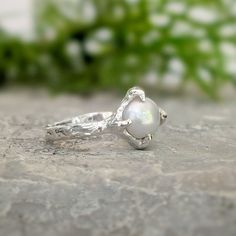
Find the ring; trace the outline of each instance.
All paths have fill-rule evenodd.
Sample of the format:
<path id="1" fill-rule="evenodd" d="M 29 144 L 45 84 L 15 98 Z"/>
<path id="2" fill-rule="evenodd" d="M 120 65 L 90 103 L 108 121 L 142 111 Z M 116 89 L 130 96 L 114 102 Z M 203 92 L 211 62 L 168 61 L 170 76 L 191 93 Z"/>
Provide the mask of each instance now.
<path id="1" fill-rule="evenodd" d="M 106 133 L 113 133 L 127 139 L 131 145 L 137 149 L 145 149 L 150 143 L 159 126 L 161 126 L 167 118 L 167 114 L 163 109 L 159 108 L 155 102 L 145 96 L 145 92 L 139 87 L 134 87 L 129 89 L 116 112 L 101 112 L 89 113 L 81 115 L 46 126 L 46 140 L 51 141 L 67 139 L 84 139 Z"/>

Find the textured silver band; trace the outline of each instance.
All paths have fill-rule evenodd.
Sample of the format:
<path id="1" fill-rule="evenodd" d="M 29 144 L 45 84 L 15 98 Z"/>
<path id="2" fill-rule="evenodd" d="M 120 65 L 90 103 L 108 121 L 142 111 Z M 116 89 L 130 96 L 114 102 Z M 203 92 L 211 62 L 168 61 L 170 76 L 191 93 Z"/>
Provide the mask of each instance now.
<path id="1" fill-rule="evenodd" d="M 46 131 L 46 136 L 47 140 L 73 139 L 91 137 L 89 136 L 95 135 L 95 136 L 102 133 L 109 132 L 109 130 L 108 129 L 112 127 L 112 117 L 115 115 L 111 112 L 97 112 L 93 113 L 89 113 L 74 117 L 70 119 L 64 120 L 47 126 Z"/>

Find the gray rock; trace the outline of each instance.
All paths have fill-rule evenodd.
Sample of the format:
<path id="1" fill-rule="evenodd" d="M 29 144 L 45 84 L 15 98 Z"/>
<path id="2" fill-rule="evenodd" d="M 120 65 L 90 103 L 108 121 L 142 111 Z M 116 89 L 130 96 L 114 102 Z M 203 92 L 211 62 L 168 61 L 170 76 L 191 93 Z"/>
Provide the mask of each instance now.
<path id="1" fill-rule="evenodd" d="M 64 142 L 51 145 L 46 143 L 44 139 L 44 126 L 48 123 L 90 111 L 115 110 L 121 99 L 107 95 L 98 95 L 88 99 L 69 96 L 64 96 L 52 98 L 33 91 L 20 92 L 7 91 L 0 93 L 0 236 L 7 236 L 29 235 L 38 236 L 56 236 L 60 235 L 99 236 L 114 235 L 135 236 L 139 235 L 148 236 L 223 236 L 236 236 L 236 110 L 235 101 L 226 101 L 220 104 L 208 102 L 189 100 L 181 98 L 157 100 L 168 113 L 169 117 L 168 121 L 160 130 L 152 147 L 144 151 L 136 151 L 124 141 L 112 135 L 107 135 L 100 139 L 89 141 Z"/>

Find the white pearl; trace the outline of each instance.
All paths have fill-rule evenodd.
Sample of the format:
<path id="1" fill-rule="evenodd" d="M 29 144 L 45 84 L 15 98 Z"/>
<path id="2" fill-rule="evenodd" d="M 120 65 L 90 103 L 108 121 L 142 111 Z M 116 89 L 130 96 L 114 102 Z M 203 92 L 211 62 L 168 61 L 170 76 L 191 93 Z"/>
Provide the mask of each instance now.
<path id="1" fill-rule="evenodd" d="M 123 113 L 123 119 L 125 120 L 129 119 L 133 122 L 126 128 L 129 133 L 136 138 L 144 138 L 146 135 L 150 134 L 154 134 L 156 132 L 160 122 L 160 118 L 159 109 L 155 102 L 148 98 L 146 98 L 145 102 L 141 101 L 141 99 L 139 98 L 135 98 L 125 109 Z"/>

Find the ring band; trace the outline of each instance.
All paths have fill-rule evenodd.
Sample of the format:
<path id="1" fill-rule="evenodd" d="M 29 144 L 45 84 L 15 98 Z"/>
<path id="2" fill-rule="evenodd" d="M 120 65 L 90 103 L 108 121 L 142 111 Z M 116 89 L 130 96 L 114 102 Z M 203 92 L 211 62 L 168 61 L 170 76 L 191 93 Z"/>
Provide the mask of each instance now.
<path id="1" fill-rule="evenodd" d="M 49 141 L 72 139 L 82 139 L 100 135 L 106 133 L 113 133 L 117 135 L 120 135 L 128 140 L 131 145 L 138 149 L 145 149 L 150 143 L 159 126 L 163 124 L 167 117 L 166 112 L 160 108 L 150 99 L 145 97 L 144 91 L 137 87 L 129 89 L 125 97 L 122 101 L 120 106 L 116 112 L 99 112 L 89 113 L 81 115 L 46 126 L 46 139 Z"/>

